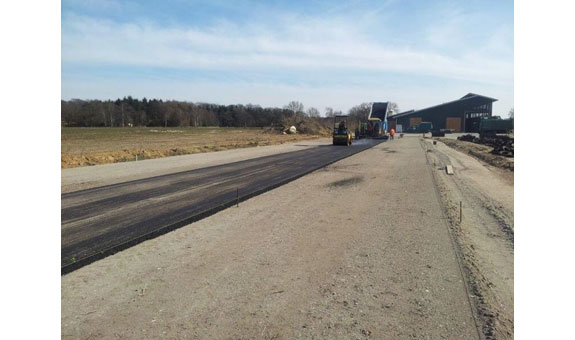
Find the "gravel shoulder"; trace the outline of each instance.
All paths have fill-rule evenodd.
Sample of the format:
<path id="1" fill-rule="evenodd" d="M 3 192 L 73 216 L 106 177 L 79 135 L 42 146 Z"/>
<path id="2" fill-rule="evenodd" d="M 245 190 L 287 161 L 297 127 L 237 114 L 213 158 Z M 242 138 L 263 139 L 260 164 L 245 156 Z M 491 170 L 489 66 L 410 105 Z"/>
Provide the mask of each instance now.
<path id="1" fill-rule="evenodd" d="M 493 154 L 492 153 L 493 147 L 450 138 L 436 138 L 446 145 L 462 153 L 468 154 L 485 163 L 490 166 L 505 170 L 508 172 L 514 172 L 514 158 Z M 505 176 L 508 178 L 513 178 L 512 173 Z"/>
<path id="2" fill-rule="evenodd" d="M 510 172 L 486 165 L 473 157 L 453 149 L 439 142 L 434 146 L 429 139 L 422 144 L 428 149 L 427 156 L 434 170 L 434 174 L 442 201 L 442 205 L 462 255 L 464 265 L 479 316 L 483 333 L 487 339 L 513 339 L 514 333 L 514 193 L 513 179 Z M 454 175 L 446 175 L 445 165 L 451 165 L 454 171 Z M 460 221 L 460 203 L 462 208 L 462 217 Z"/>
<path id="3" fill-rule="evenodd" d="M 116 163 L 66 169 L 61 169 L 61 191 L 64 193 L 134 180 L 205 167 L 212 166 L 281 153 L 301 150 L 331 143 L 331 139 L 325 138 L 302 141 L 294 143 L 220 151 L 207 153 L 202 153 L 143 160 L 144 161 Z"/>
<path id="4" fill-rule="evenodd" d="M 417 138 L 404 138 L 387 142 L 333 164 L 290 183 L 241 203 L 239 208 L 229 208 L 212 216 L 89 265 L 62 277 L 62 339 L 171 339 L 217 338 L 221 339 L 362 338 L 387 339 L 475 339 L 478 334 L 461 271 L 423 148 Z"/>

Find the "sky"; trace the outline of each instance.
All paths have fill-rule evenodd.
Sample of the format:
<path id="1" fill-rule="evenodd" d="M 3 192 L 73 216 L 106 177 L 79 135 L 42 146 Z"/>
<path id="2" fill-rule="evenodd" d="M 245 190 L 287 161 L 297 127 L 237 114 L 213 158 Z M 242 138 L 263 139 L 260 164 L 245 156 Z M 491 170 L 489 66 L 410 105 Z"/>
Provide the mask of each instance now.
<path id="1" fill-rule="evenodd" d="M 156 1 L 83 0 L 62 0 L 61 35 L 62 99 L 116 99 L 126 96 L 225 104 L 256 104 L 266 107 L 282 107 L 294 99 L 323 113 L 326 107 L 344 111 L 363 102 L 396 102 L 401 111 L 424 108 L 457 99 L 471 92 L 499 99 L 493 105 L 493 114 L 506 115 L 514 105 L 514 33 L 513 0 L 426 1 L 397 0 L 363 1 L 297 1 L 170 0 Z"/>

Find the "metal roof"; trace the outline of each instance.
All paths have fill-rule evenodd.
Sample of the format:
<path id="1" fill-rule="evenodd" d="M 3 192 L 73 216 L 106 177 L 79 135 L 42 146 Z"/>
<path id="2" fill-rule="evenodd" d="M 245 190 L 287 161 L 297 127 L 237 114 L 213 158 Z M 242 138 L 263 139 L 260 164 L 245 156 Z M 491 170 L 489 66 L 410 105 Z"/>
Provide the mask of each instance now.
<path id="1" fill-rule="evenodd" d="M 497 101 L 497 99 L 472 93 L 469 93 L 459 99 L 452 101 L 440 104 L 422 109 L 418 110 L 412 110 L 399 113 L 390 117 L 391 118 L 393 119 L 405 116 L 416 113 L 420 111 L 422 111 L 434 108 L 459 102 L 467 101 L 471 99 L 482 99 L 486 101 L 492 102 Z"/>
<path id="2" fill-rule="evenodd" d="M 410 110 L 402 112 L 389 116 L 390 117 L 387 117 L 392 119 L 396 117 L 405 115 L 415 112 L 415 110 L 411 109 L 413 110 Z"/>
<path id="3" fill-rule="evenodd" d="M 469 93 L 467 94 L 461 98 L 459 99 L 465 99 L 475 97 L 479 97 L 487 99 L 493 101 L 493 102 L 498 100 L 497 99 L 481 95 L 480 95 L 473 93 Z"/>

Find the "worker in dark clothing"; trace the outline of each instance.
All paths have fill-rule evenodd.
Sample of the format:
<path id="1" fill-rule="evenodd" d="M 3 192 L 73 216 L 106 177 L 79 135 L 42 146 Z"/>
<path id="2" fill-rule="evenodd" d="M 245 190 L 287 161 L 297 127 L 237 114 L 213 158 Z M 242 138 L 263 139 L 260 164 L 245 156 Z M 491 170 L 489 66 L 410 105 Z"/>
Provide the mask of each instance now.
<path id="1" fill-rule="evenodd" d="M 344 132 L 346 128 L 346 121 L 344 120 L 340 122 L 338 128 L 339 133 L 344 133 Z"/>

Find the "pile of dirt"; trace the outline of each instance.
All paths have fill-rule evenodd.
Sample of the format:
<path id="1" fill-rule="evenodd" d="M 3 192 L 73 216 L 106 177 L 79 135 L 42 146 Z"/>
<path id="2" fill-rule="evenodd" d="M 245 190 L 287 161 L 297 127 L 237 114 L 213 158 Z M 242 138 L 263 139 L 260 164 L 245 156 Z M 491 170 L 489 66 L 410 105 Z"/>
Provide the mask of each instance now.
<path id="1" fill-rule="evenodd" d="M 468 135 L 459 136 L 458 140 L 476 143 L 493 147 L 491 153 L 508 157 L 514 157 L 514 139 L 508 136 L 497 136 L 483 137 L 479 138 L 468 134 Z"/>
<path id="2" fill-rule="evenodd" d="M 288 129 L 292 126 L 295 126 L 298 134 L 303 134 L 321 136 L 326 137 L 331 135 L 332 131 L 329 125 L 323 120 L 314 118 L 297 116 L 296 117 L 286 118 L 282 120 L 282 127 L 284 131 Z"/>
<path id="3" fill-rule="evenodd" d="M 332 130 L 327 127 L 318 121 L 313 119 L 303 120 L 298 123 L 296 127 L 299 131 L 306 134 L 314 135 L 327 136 L 331 136 Z"/>
<path id="4" fill-rule="evenodd" d="M 457 137 L 457 139 L 463 141 L 472 142 L 480 144 L 482 144 L 478 141 L 481 140 L 477 137 L 469 134 L 465 135 L 464 135 Z"/>
<path id="5" fill-rule="evenodd" d="M 61 168 L 69 168 L 102 164 L 133 161 L 181 155 L 204 152 L 225 150 L 225 148 L 218 149 L 200 148 L 172 148 L 170 149 L 161 150 L 153 149 L 126 149 L 119 151 L 101 152 L 97 153 L 79 154 L 65 154 L 61 155 Z"/>
<path id="6" fill-rule="evenodd" d="M 458 140 L 446 138 L 437 138 L 446 145 L 455 149 L 461 152 L 463 152 L 481 160 L 493 166 L 507 170 L 514 171 L 514 158 L 505 156 L 495 153 L 493 153 L 494 147 L 480 143 L 476 143 L 459 139 Z M 477 138 L 472 136 L 470 137 Z"/>

